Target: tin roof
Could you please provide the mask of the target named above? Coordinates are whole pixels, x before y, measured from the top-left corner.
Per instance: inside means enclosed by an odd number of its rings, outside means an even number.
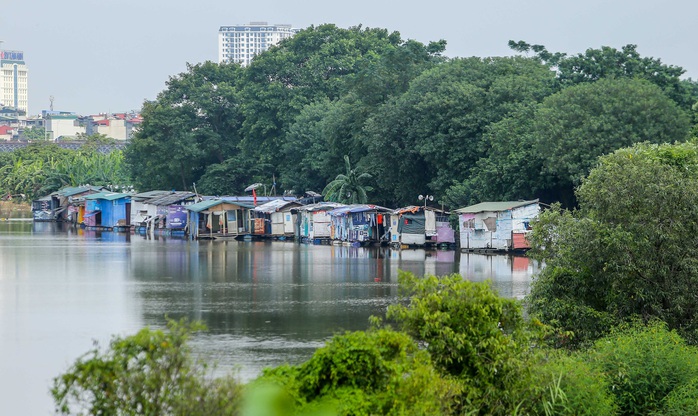
[[[391,212],[391,209],[380,206],[368,204],[354,204],[336,208],[327,213],[332,216],[337,216],[346,215],[350,213],[369,212],[369,211],[382,212]]]
[[[536,200],[524,201],[513,201],[491,202],[484,202],[455,210],[455,212],[462,213],[477,213],[489,211],[495,212],[500,211],[504,211],[527,205],[533,204],[537,204],[539,200],[535,199]]]
[[[291,204],[301,205],[295,200],[276,199],[265,203],[254,208],[255,211],[268,214],[271,213],[276,212]]]
[[[344,204],[332,202],[320,202],[315,204],[305,205],[298,208],[299,211],[328,211],[340,207],[345,206]]]
[[[106,191],[97,193],[85,196],[85,199],[89,200],[100,199],[109,200],[111,201],[123,198],[128,198],[132,195],[125,193],[117,193]]]
[[[62,196],[68,197],[89,191],[94,191],[95,193],[104,191],[106,189],[101,186],[94,186],[84,185],[86,186],[74,187],[66,187],[52,193],[51,195]]]
[[[172,205],[196,196],[196,194],[191,192],[185,191],[175,191],[167,194],[154,197],[145,201],[145,203],[159,206]]]
[[[188,210],[196,212],[201,212],[208,209],[224,203],[234,205],[245,208],[250,209],[254,208],[254,204],[245,202],[235,201],[230,200],[221,198],[215,198],[213,199],[209,199],[184,207]]]
[[[195,212],[201,212],[215,206],[225,203],[225,201],[218,199],[211,199],[202,201],[185,207],[187,210]]]
[[[133,195],[132,198],[136,200],[141,201],[169,194],[173,191],[157,190],[153,190],[151,191],[141,192]]]

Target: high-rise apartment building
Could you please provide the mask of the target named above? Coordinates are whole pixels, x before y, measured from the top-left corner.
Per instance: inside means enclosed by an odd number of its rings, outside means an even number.
[[[299,29],[292,28],[291,25],[281,24],[270,25],[266,22],[252,22],[246,25],[226,26],[220,27],[218,38],[218,57],[219,63],[226,61],[239,63],[243,66],[249,65],[253,57],[284,39],[292,37]]]
[[[23,111],[28,115],[28,72],[22,51],[0,50],[0,104],[9,107]]]

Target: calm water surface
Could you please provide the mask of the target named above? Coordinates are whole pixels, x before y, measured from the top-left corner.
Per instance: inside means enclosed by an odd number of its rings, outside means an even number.
[[[419,275],[459,273],[475,281],[491,279],[501,295],[520,298],[527,293],[531,276],[538,266],[524,257],[474,255],[451,251],[400,250],[304,245],[287,242],[192,241],[173,237],[146,238],[142,236],[81,230],[50,223],[33,223],[29,221],[0,221],[0,415],[52,415],[52,401],[48,393],[52,378],[66,370],[75,359],[92,348],[94,340],[106,345],[113,334],[130,335],[145,326],[163,327],[167,317],[187,317],[204,321],[210,330],[193,338],[195,352],[208,360],[218,362],[222,372],[234,369],[243,382],[254,378],[264,367],[304,361],[329,337],[338,332],[367,329],[369,316],[384,314],[386,307],[397,299],[397,270],[409,270]]]

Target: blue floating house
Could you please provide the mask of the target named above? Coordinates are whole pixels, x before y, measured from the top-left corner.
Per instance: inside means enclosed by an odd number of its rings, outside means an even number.
[[[84,225],[88,227],[110,229],[130,229],[131,195],[125,193],[102,192],[85,196],[85,204]]]
[[[345,243],[350,243],[358,245],[379,243],[388,241],[388,226],[391,209],[375,205],[361,204],[355,204],[336,208],[328,212],[331,219],[331,238]]]

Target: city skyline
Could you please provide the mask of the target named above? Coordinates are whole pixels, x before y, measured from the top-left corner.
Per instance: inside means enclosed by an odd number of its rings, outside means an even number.
[[[693,25],[694,16],[698,14],[698,4],[687,1],[676,1],[660,4],[650,0],[607,2],[596,0],[567,6],[545,0],[534,0],[525,4],[509,0],[494,3],[441,1],[426,4],[414,2],[372,2],[358,0],[350,4],[331,5],[314,0],[297,5],[271,0],[262,7],[202,0],[192,10],[190,2],[154,0],[140,4],[138,8],[125,7],[102,10],[86,0],[69,0],[59,3],[48,3],[37,9],[32,3],[15,0],[0,0],[4,12],[0,19],[2,49],[23,51],[29,74],[29,113],[34,116],[50,106],[49,97],[54,96],[54,109],[86,114],[139,110],[144,100],[152,100],[165,88],[167,79],[185,71],[187,63],[195,64],[208,60],[218,62],[218,30],[223,26],[255,21],[291,24],[298,29],[329,23],[345,28],[358,25],[383,28],[401,33],[403,39],[414,39],[424,43],[445,39],[448,43],[445,55],[449,57],[490,56],[510,56],[515,54],[506,46],[509,39],[545,45],[549,50],[575,54],[603,46],[619,48],[627,44],[637,44],[640,55],[660,59],[665,64],[679,66],[686,70],[685,77],[698,78],[698,57],[694,53],[698,42]]]

